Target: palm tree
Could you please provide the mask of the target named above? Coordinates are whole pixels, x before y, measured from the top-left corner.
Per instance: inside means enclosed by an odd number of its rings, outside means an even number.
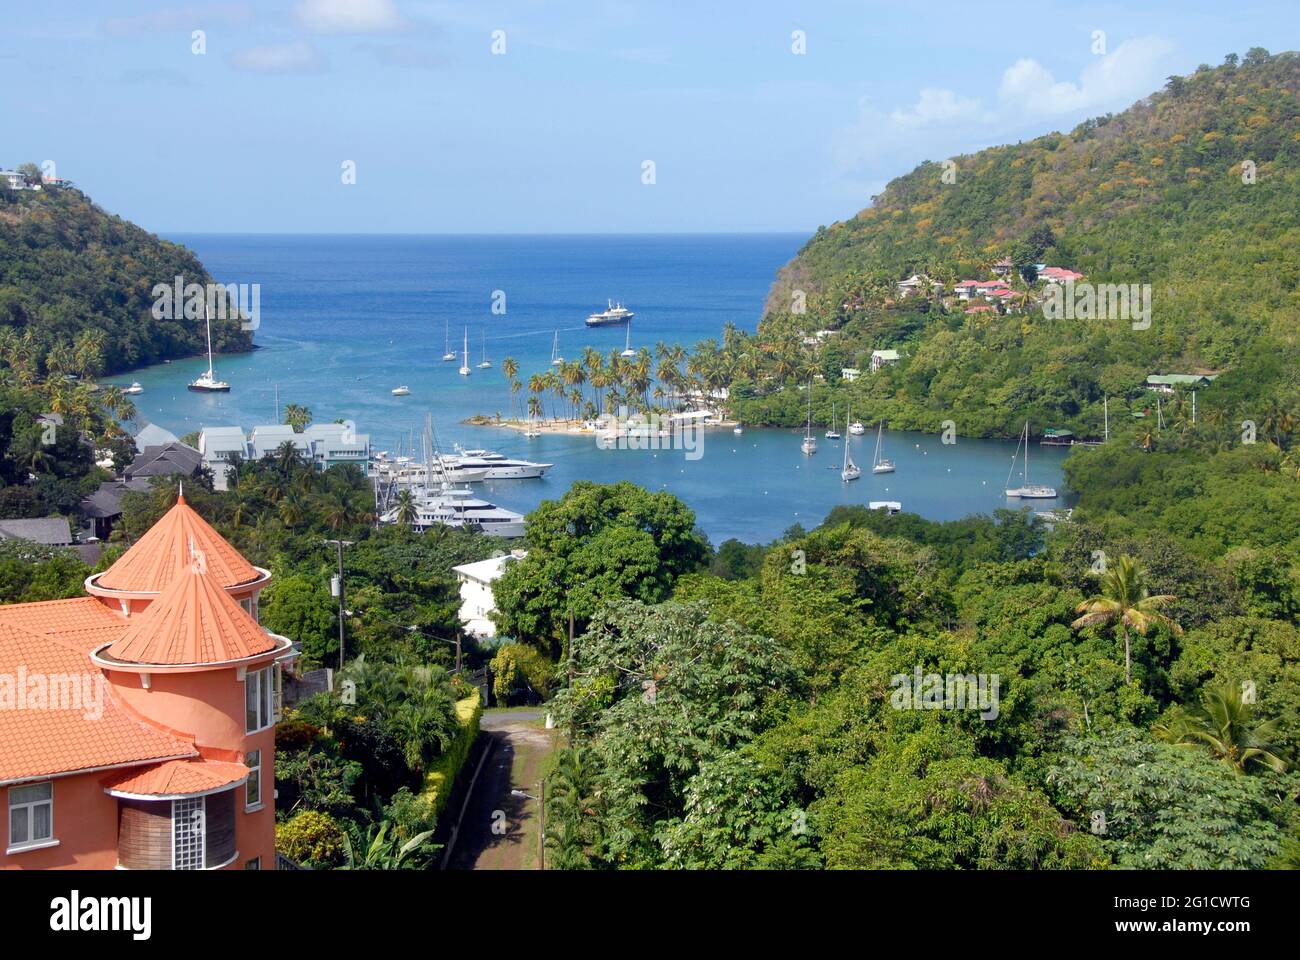
[[[1115,565],[1109,567],[1102,576],[1101,593],[1079,603],[1075,612],[1085,614],[1071,623],[1072,628],[1077,630],[1087,626],[1113,624],[1118,625],[1123,639],[1125,655],[1125,683],[1131,683],[1131,653],[1130,630],[1144,636],[1158,623],[1165,626],[1179,636],[1183,628],[1159,610],[1178,599],[1171,595],[1151,595],[1145,584],[1145,573],[1131,556],[1123,554]]]
[[[284,422],[292,426],[295,432],[302,433],[312,420],[312,413],[307,407],[294,403],[290,403],[284,409]]]
[[[1254,764],[1266,767],[1279,773],[1285,772],[1288,765],[1275,753],[1272,738],[1276,732],[1276,721],[1253,722],[1253,707],[1246,702],[1240,685],[1225,682],[1206,687],[1202,694],[1202,707],[1193,711],[1185,711],[1178,707],[1172,708],[1165,722],[1153,727],[1153,733],[1160,739],[1181,745],[1206,745],[1219,760],[1239,773],[1245,773],[1249,765]]]
[[[333,490],[325,496],[322,504],[323,518],[332,531],[337,534],[341,530],[351,526],[356,522],[358,512],[345,491],[341,490]]]
[[[398,492],[395,502],[395,518],[397,523],[409,525],[416,519],[417,513],[416,500],[411,490],[407,488]]]
[[[515,396],[519,388],[515,379],[518,372],[518,363],[513,357],[506,357],[503,361],[501,366],[502,372],[508,383],[510,392],[510,411],[511,419],[513,419],[515,403]]]

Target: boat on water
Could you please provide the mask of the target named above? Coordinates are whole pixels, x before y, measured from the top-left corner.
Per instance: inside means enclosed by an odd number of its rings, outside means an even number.
[[[391,394],[394,396],[409,396],[411,391],[408,386],[403,385],[391,390]]]
[[[207,350],[209,363],[207,371],[199,376],[196,380],[187,385],[187,389],[198,392],[229,392],[231,388],[229,383],[216,378],[214,373],[211,340],[211,334],[210,317],[205,307],[205,318],[207,337]]]
[[[122,388],[121,392],[125,395],[138,395],[143,393],[144,389],[140,383],[137,381],[132,383],[129,387]]]
[[[896,468],[894,461],[883,457],[883,421],[881,421],[878,430],[878,437],[873,462],[872,470],[873,474],[882,474],[894,472]]]
[[[459,450],[455,455],[445,455],[439,458],[445,469],[450,470],[485,471],[484,479],[491,480],[518,479],[532,479],[541,477],[554,465],[521,459],[508,458],[497,452],[480,449]]]
[[[844,446],[844,455],[841,473],[841,478],[843,482],[849,482],[860,478],[862,471],[853,460],[850,453],[851,437],[845,439]]]
[[[462,376],[469,376],[472,372],[469,366],[468,345],[468,328],[465,328],[464,339],[464,358],[458,372]]]
[[[558,329],[554,333],[551,363],[552,366],[559,366],[564,362],[564,358],[559,354],[558,347]]]
[[[899,514],[902,510],[902,504],[898,501],[870,501],[868,505],[870,510],[885,510],[889,515]]]
[[[833,400],[832,417],[831,422],[824,434],[825,439],[836,440],[841,438],[841,434],[837,431],[836,426],[837,421],[834,402]]]
[[[479,369],[488,369],[492,367],[492,362],[487,359],[486,354],[486,335],[484,331],[483,336],[481,362],[477,365]]]
[[[594,312],[587,317],[586,325],[591,327],[613,325],[627,322],[635,315],[620,302],[616,303],[607,299],[607,309],[599,312]]]
[[[733,428],[733,434],[738,435],[743,435],[743,427],[740,425],[738,425]]]
[[[864,435],[866,431],[865,424],[855,421],[848,426],[848,432],[853,435],[858,436]]]
[[[1010,498],[1033,499],[1055,499],[1058,495],[1056,489],[1050,486],[1031,483],[1029,477],[1028,459],[1029,437],[1029,423],[1027,420],[1012,460],[1012,464],[1007,480],[1005,495]],[[1011,480],[1022,447],[1024,451],[1022,463],[1022,484],[1018,487],[1010,487]]]
[[[458,359],[457,354],[450,349],[449,330],[449,321],[445,321],[445,351],[442,358],[444,362],[451,362]]]
[[[485,535],[510,538],[521,537],[525,534],[525,519],[524,515],[479,498],[466,488],[443,485],[416,497],[412,516],[408,522],[415,531],[423,531],[437,525],[477,529]],[[381,523],[398,523],[402,510],[401,505],[395,505],[380,516]]]
[[[634,357],[636,352],[630,347],[630,318],[626,325],[625,348],[619,355],[623,357]]]
[[[801,443],[801,451],[805,456],[810,456],[816,453],[817,447],[817,443],[812,434],[811,424],[812,385],[810,381],[808,389],[808,410],[805,436]]]

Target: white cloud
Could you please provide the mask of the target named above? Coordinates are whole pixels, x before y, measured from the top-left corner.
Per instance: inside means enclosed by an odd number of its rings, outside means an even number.
[[[924,124],[976,118],[980,111],[980,100],[975,98],[964,98],[947,89],[926,88],[921,91],[917,103],[909,107],[895,109],[890,116],[891,120],[905,126],[919,126]]]
[[[1162,78],[1161,61],[1172,49],[1170,42],[1158,37],[1144,37],[1124,42],[1111,53],[1092,62],[1083,70],[1077,82],[1056,80],[1052,73],[1035,59],[1020,59],[1005,71],[998,92],[999,103],[1005,110],[1040,116],[1050,116],[1121,104],[1154,91]]]
[[[299,24],[309,31],[322,34],[380,33],[402,30],[407,24],[391,0],[300,0],[295,9],[295,16]]]
[[[308,42],[300,40],[291,42],[265,45],[237,51],[231,56],[231,63],[236,69],[262,73],[310,73],[323,71],[327,65],[322,55]]]

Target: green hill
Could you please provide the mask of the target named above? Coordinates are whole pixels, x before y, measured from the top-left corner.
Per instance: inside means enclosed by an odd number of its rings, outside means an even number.
[[[787,422],[796,411],[771,389],[808,372],[809,359],[780,360],[809,331],[836,329],[810,363],[833,384],[843,366],[867,367],[873,347],[903,348],[904,362],[846,388],[857,412],[901,426],[931,429],[952,418],[961,434],[1013,434],[1027,416],[1038,431],[1050,425],[1100,435],[1102,397],[1140,413],[1151,401],[1141,382],[1154,372],[1229,371],[1212,390],[1247,406],[1294,389],[1300,314],[1300,56],[1255,50],[1215,68],[1203,67],[1118,114],[1089,120],[1073,130],[953,158],[952,165],[928,162],[896,180],[853,218],[821,228],[776,278],[756,341],[766,370],[738,384],[738,413],[749,422]],[[895,283],[918,272],[951,287],[956,280],[990,278],[992,264],[1008,256],[1018,267],[1038,263],[1075,269],[1091,282],[1151,285],[1151,328],[1136,331],[1127,320],[1048,320],[1036,305],[1013,314],[970,314],[952,297],[898,299]],[[806,295],[807,313],[793,309],[797,290]]]
[[[153,287],[182,275],[186,282],[205,284],[213,281],[196,256],[184,247],[162,239],[92,203],[84,193],[70,186],[39,190],[12,190],[5,184],[0,187],[0,365],[8,365],[20,379],[39,379],[50,373],[111,373],[203,352],[206,348],[203,321],[157,319],[152,316]],[[235,352],[252,349],[252,337],[234,318],[213,322],[213,350]],[[98,346],[98,363],[85,362]]]

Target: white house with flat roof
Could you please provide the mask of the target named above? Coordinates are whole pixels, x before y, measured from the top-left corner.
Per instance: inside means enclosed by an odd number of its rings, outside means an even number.
[[[492,583],[501,576],[508,564],[527,555],[527,551],[517,550],[509,554],[453,567],[459,581],[462,603],[458,615],[466,632],[478,638],[490,638],[496,636],[496,626],[489,616],[496,610]]]

